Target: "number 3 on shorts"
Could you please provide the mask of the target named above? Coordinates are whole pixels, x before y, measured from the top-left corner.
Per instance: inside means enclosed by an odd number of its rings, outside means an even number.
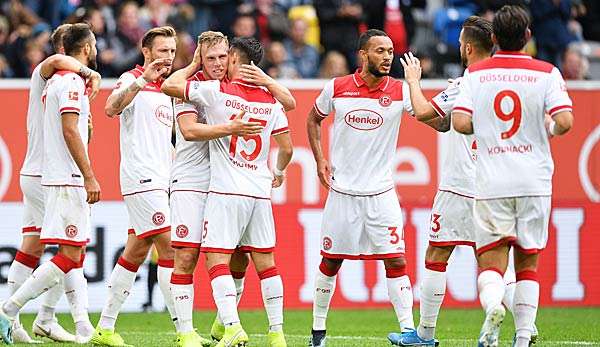
[[[398,227],[388,227],[388,231],[390,231],[390,235],[391,239],[390,240],[390,244],[394,244],[392,245],[398,244],[398,243],[401,239],[401,234],[400,236],[397,232]]]
[[[440,231],[441,226],[439,220],[439,218],[442,216],[439,214],[435,214],[434,212],[431,217],[431,225],[432,223],[431,229],[433,232],[437,232]]]

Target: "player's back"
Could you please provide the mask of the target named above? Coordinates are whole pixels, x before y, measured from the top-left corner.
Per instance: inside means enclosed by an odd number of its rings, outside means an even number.
[[[42,101],[42,95],[47,81],[41,75],[41,63],[33,70],[30,82],[27,116],[27,151],[20,174],[34,176],[41,176],[43,153],[43,115],[44,109]]]
[[[88,140],[88,120],[90,112],[89,100],[85,92],[85,80],[75,73],[67,71],[57,71],[47,83],[42,96],[44,105],[43,124],[43,146],[42,185],[66,185],[83,186],[83,177],[72,157],[64,139],[62,121],[62,114],[67,113],[75,113],[79,115],[77,124],[78,130],[86,152]]]
[[[465,104],[462,100],[458,101],[455,110],[472,113],[473,125],[478,150],[476,190],[478,198],[497,198],[506,197],[550,195],[552,190],[551,183],[554,165],[552,160],[548,138],[544,123],[546,112],[552,115],[571,108],[571,102],[567,95],[565,85],[559,71],[551,64],[534,59],[527,55],[514,52],[499,52],[492,57],[469,67],[463,82],[464,87],[472,97],[472,105]]]

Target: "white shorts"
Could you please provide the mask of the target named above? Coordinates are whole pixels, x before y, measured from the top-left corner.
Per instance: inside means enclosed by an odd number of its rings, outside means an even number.
[[[162,233],[170,231],[170,218],[169,197],[167,192],[163,190],[153,190],[124,196],[124,201],[128,212],[130,225],[129,234],[135,234],[137,238],[142,239]]]
[[[207,193],[196,191],[179,190],[171,192],[170,197],[171,219],[172,228],[171,231],[171,245],[175,248],[199,248],[202,241],[202,236],[204,229],[204,214],[207,197]]]
[[[400,205],[394,189],[378,195],[368,196],[352,196],[331,190],[326,201],[322,219],[321,238],[321,255],[327,258],[348,259],[380,259],[400,257],[405,251],[405,245],[403,237],[403,219]]]
[[[42,188],[40,176],[34,176],[20,175],[20,185],[23,196],[23,204],[24,206],[22,236],[39,236],[40,234],[44,216],[44,189]]]
[[[524,253],[535,254],[546,247],[551,206],[551,196],[534,196],[532,197],[519,197],[495,199],[476,200],[474,204],[474,218],[477,229],[476,233],[477,253],[482,253],[504,243],[512,244]]]
[[[431,225],[429,233],[429,245],[437,247],[463,245],[475,247],[475,228],[473,218],[473,209],[474,199],[452,192],[440,190],[436,194],[433,205],[430,219]]]
[[[238,246],[240,250],[247,252],[251,251],[267,253],[274,251],[276,239],[271,203],[270,199],[261,199],[243,196],[219,194],[210,192],[208,195],[205,212],[205,226],[201,250],[202,252],[233,253]]]
[[[91,229],[90,214],[90,205],[86,202],[87,194],[83,187],[61,186],[43,186],[45,193],[45,211],[40,238],[40,242],[44,244],[53,244],[77,246],[84,246],[88,243]]]

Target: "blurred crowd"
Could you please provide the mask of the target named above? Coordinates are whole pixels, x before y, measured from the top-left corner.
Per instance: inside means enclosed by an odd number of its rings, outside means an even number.
[[[600,0],[306,0],[139,0],[135,1],[99,0],[0,0],[0,78],[28,78],[35,66],[53,52],[49,43],[50,32],[62,22],[89,21],[97,38],[99,72],[105,77],[117,77],[137,63],[144,63],[139,50],[140,39],[146,30],[155,26],[170,25],[178,31],[178,46],[175,67],[179,68],[191,61],[198,33],[208,30],[220,31],[229,36],[255,36],[266,46],[266,56],[259,64],[273,78],[331,78],[349,73],[357,67],[356,43],[359,33],[369,28],[385,29],[393,41],[396,58],[410,49],[422,60],[424,78],[455,77],[462,74],[458,38],[462,22],[470,15],[477,14],[492,19],[495,11],[505,4],[521,4],[530,10],[534,39],[527,48],[530,54],[559,66],[567,79],[600,79]],[[402,77],[401,65],[395,61],[392,75]]]

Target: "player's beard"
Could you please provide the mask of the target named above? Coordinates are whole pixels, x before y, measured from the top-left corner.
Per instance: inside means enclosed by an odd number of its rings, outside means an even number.
[[[379,78],[382,77],[389,75],[389,72],[383,72],[379,71],[378,67],[373,63],[369,61],[367,67],[369,73],[370,73],[374,76]]]
[[[96,56],[92,56],[94,57],[90,57],[88,61],[88,67],[92,69],[92,70],[96,70],[97,68],[97,61]]]
[[[460,51],[461,64],[462,62],[463,68],[467,68],[467,63],[466,50],[465,52],[462,48]]]

